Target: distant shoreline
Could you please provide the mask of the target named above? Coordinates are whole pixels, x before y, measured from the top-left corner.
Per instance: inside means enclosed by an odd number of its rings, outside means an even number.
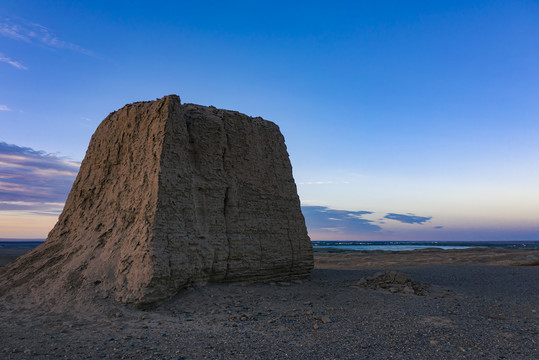
[[[499,246],[517,244],[530,244],[539,245],[539,240],[513,240],[507,241],[503,240],[499,241],[462,241],[458,240],[450,241],[416,241],[412,240],[406,241],[371,241],[351,240],[347,241],[335,240],[312,240],[313,245],[316,244],[358,244],[367,245],[388,244],[397,245],[424,244],[443,245],[447,244],[467,246],[468,245],[488,245]]]
[[[490,248],[521,249],[539,249],[539,241],[312,241],[313,249],[332,249],[336,251],[406,251],[437,248],[446,250],[457,249]]]

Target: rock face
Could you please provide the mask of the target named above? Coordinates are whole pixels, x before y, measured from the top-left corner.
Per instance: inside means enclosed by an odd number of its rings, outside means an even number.
[[[39,296],[45,293],[77,292],[83,296],[94,294],[114,296],[118,301],[140,305],[155,303],[168,297],[190,284],[217,282],[286,280],[308,276],[313,266],[312,248],[306,229],[283,136],[274,123],[235,112],[190,104],[181,104],[179,97],[172,95],[155,101],[134,103],[110,114],[100,125],[91,139],[87,153],[60,217],[44,244],[1,270],[0,295],[17,286],[40,289]]]

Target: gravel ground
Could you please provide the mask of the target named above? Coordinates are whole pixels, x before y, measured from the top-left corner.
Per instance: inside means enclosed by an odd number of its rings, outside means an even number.
[[[372,276],[381,269],[353,270],[315,269],[310,280],[301,283],[212,285],[183,290],[175,297],[155,308],[141,310],[104,300],[98,304],[68,304],[61,310],[49,311],[21,308],[5,300],[0,300],[0,359],[87,359],[102,358],[123,359],[425,359],[539,359],[539,267],[448,265],[408,267],[396,270],[427,287],[424,296],[364,288],[357,285],[361,278]]]

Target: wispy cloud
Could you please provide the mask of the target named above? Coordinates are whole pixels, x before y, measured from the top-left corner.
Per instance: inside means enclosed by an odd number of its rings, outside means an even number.
[[[9,23],[9,19],[2,19],[2,22],[0,22],[0,35],[14,39],[23,41],[27,42],[31,42],[30,41],[29,37],[26,36],[22,33],[27,31],[21,29],[19,25]]]
[[[78,45],[58,38],[51,30],[44,26],[39,24],[30,22],[22,19],[0,18],[0,35],[9,38],[19,41],[23,41],[30,44],[36,44],[59,49],[65,49],[88,55],[94,55],[91,51],[84,48]]]
[[[0,200],[4,208],[18,206],[35,206],[35,203],[63,203],[65,200],[79,169],[80,164],[40,151],[0,142]]]
[[[432,219],[432,217],[426,217],[416,216],[413,214],[403,214],[389,213],[383,218],[387,219],[394,220],[398,221],[402,223],[413,224],[422,224]]]
[[[379,231],[382,229],[380,226],[373,224],[373,221],[362,218],[363,215],[372,214],[370,211],[359,211],[337,210],[332,209],[322,206],[302,206],[302,211],[305,218],[307,227],[310,232],[320,232],[343,233],[351,234],[354,233],[370,233]]]
[[[13,110],[8,107],[9,106],[4,105],[0,105],[0,111],[11,111]]]
[[[0,54],[0,62],[3,62],[8,64],[16,68],[23,70],[27,70],[28,68],[20,63],[20,62],[13,60],[6,56],[1,53]]]
[[[58,216],[61,212],[65,203],[57,202],[36,202],[14,201],[0,201],[0,212],[4,212],[19,213],[23,212],[30,215],[53,216]]]

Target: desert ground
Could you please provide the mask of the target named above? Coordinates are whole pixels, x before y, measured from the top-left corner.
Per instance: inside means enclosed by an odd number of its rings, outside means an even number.
[[[184,289],[174,297],[152,308],[138,309],[106,299],[89,302],[82,300],[61,302],[53,308],[33,306],[19,298],[0,298],[0,359],[93,359],[98,358],[125,359],[539,359],[539,265],[539,249],[484,249],[445,250],[428,249],[402,252],[358,252],[315,249],[315,268],[310,278],[303,281],[257,284],[211,284]],[[4,263],[19,254],[12,254],[1,259]]]

